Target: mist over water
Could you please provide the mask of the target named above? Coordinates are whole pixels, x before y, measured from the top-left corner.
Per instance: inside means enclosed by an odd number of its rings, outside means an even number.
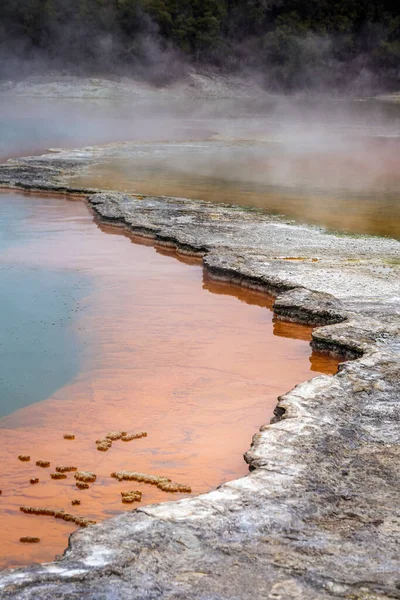
[[[123,79],[118,82],[90,79],[65,78],[51,82],[39,78],[31,84],[22,83],[0,95],[2,106],[0,122],[0,156],[5,157],[42,152],[51,147],[71,148],[99,144],[132,142],[111,146],[95,153],[96,165],[84,172],[74,183],[82,185],[154,195],[170,195],[261,207],[299,221],[327,227],[334,230],[398,237],[400,229],[400,104],[367,99],[340,99],[273,96],[261,92],[255,82],[241,80],[234,90],[222,81],[198,77],[188,82],[182,81],[165,88],[155,88],[148,84]]]

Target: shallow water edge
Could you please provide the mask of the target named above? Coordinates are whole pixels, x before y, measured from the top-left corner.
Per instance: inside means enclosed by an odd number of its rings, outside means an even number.
[[[14,242],[0,252],[0,264],[10,273],[38,271],[50,274],[52,286],[43,287],[43,297],[36,295],[36,280],[26,279],[23,297],[42,349],[51,355],[54,368],[66,369],[66,349],[48,306],[66,308],[64,291],[58,284],[65,278],[69,283],[79,276],[91,282],[83,297],[74,301],[70,312],[61,317],[68,332],[74,335],[74,351],[79,355],[79,370],[41,401],[44,379],[32,380],[28,391],[23,383],[31,367],[36,375],[37,344],[30,345],[29,322],[19,332],[21,318],[8,311],[8,328],[4,328],[5,350],[23,344],[20,360],[4,355],[18,370],[14,384],[26,406],[0,420],[3,443],[0,449],[2,499],[0,567],[49,561],[66,547],[68,535],[76,528],[60,519],[36,518],[20,512],[20,506],[45,506],[68,512],[77,493],[81,503],[74,513],[98,522],[133,507],[121,503],[120,492],[135,489],[142,493],[140,506],[172,499],[165,491],[140,483],[118,482],[109,473],[126,469],[153,474],[161,474],[190,485],[193,496],[211,490],[226,481],[246,475],[247,469],[242,457],[256,428],[272,416],[277,396],[300,381],[308,380],[312,372],[336,373],[338,361],[309,348],[312,327],[272,319],[272,298],[264,294],[212,281],[203,271],[200,258],[187,257],[164,246],[153,247],[152,240],[134,237],[125,229],[103,224],[82,200],[16,192],[0,196],[0,214],[9,216],[7,230],[13,232]],[[97,474],[96,483],[84,491],[76,491],[73,473],[55,481],[50,476],[56,465],[71,465]],[[145,438],[128,444],[116,441],[106,453],[98,451],[93,441],[103,438],[107,431],[130,429],[149,433]],[[18,539],[28,533],[42,540],[38,545],[20,544]],[[5,400],[8,394],[2,383],[10,374],[0,366],[0,389]],[[47,470],[36,466],[36,459],[46,459],[52,467]],[[45,347],[49,328],[54,338],[54,346]],[[74,441],[64,441],[62,432],[74,432]],[[31,456],[31,461],[22,463],[16,459],[20,454]],[[49,324],[40,312],[43,304],[45,315],[52,316]],[[39,484],[30,486],[30,477]],[[188,494],[175,494],[176,499]]]

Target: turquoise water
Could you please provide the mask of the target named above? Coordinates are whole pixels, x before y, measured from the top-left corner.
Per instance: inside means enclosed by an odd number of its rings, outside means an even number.
[[[43,400],[76,376],[79,369],[79,346],[73,329],[74,317],[79,309],[79,302],[88,287],[88,281],[82,274],[71,271],[44,268],[7,260],[6,252],[13,248],[20,247],[29,242],[32,234],[24,224],[29,216],[29,208],[12,196],[0,194],[0,416],[4,416],[30,404]]]

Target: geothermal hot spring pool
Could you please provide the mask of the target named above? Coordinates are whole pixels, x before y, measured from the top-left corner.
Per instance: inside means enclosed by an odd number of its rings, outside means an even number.
[[[24,514],[18,509],[24,505],[57,508],[98,521],[145,504],[181,498],[186,494],[171,494],[145,483],[120,482],[110,476],[113,471],[127,469],[166,477],[191,486],[193,495],[205,492],[228,480],[246,475],[248,469],[241,455],[249,448],[252,435],[270,419],[279,394],[320,373],[333,374],[339,361],[310,351],[311,328],[273,319],[271,297],[207,280],[199,260],[183,257],[96,222],[85,202],[79,199],[4,192],[0,193],[0,351],[1,503],[0,526],[2,533],[0,564],[6,566],[51,560],[67,546],[68,537],[77,526],[52,517]],[[86,490],[77,490],[73,472],[60,481],[49,478],[57,465],[68,465],[95,472],[98,479]],[[146,437],[128,442],[116,441],[108,452],[98,452],[95,440],[114,430],[148,433]],[[141,504],[122,504],[120,493],[134,489],[143,492]],[[40,537],[40,544],[24,544],[19,541],[22,536]],[[49,460],[50,468],[36,466],[36,460]],[[20,462],[18,455],[30,455],[30,462]],[[63,439],[66,432],[76,435],[74,440]],[[81,505],[71,506],[72,499],[80,499]],[[39,484],[30,484],[30,478],[39,478]]]

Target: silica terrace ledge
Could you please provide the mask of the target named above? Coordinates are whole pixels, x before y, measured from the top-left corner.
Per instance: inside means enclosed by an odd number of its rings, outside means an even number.
[[[188,253],[202,254],[206,271],[212,276],[276,294],[275,313],[282,318],[321,325],[313,334],[313,346],[332,352],[340,352],[357,360],[343,364],[335,377],[318,376],[280,397],[272,424],[261,427],[245,457],[252,472],[246,477],[229,483],[205,495],[161,505],[148,506],[73,534],[64,557],[54,563],[4,571],[0,576],[1,598],[72,598],[104,599],[187,598],[306,600],[333,598],[372,600],[400,598],[400,276],[400,243],[391,239],[337,236],[312,228],[296,226],[258,210],[171,198],[144,198],[127,194],[70,189],[67,181],[92,160],[80,151],[14,161],[0,167],[0,183],[6,187],[85,194],[99,218]]]

